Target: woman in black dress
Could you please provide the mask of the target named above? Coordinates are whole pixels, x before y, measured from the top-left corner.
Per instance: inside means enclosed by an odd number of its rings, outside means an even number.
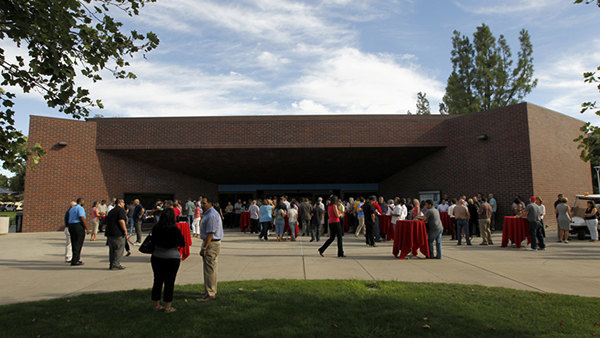
[[[475,236],[476,233],[477,237],[481,237],[478,219],[478,209],[476,204],[474,204],[473,199],[469,199],[468,201],[468,205],[467,207],[470,214],[469,224],[469,228],[471,239]]]

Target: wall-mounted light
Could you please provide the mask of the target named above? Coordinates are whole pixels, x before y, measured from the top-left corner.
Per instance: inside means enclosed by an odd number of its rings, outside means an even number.
[[[488,135],[484,134],[477,137],[477,139],[481,141],[489,140],[488,139]]]
[[[62,141],[58,142],[58,145],[62,147],[68,146],[66,145],[69,144],[65,141]]]

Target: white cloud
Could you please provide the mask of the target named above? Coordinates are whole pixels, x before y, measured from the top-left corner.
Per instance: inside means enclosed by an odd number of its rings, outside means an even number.
[[[526,14],[532,11],[537,11],[554,7],[564,1],[558,0],[510,0],[502,1],[499,6],[497,0],[465,0],[461,1],[453,1],[460,8],[465,11],[476,14],[491,15],[499,14],[522,13]]]
[[[264,67],[272,69],[277,68],[290,62],[290,60],[286,58],[276,55],[273,54],[267,51],[260,53],[257,57],[258,63]]]
[[[321,18],[316,7],[303,3],[283,0],[279,1],[255,0],[242,1],[234,4],[212,1],[184,0],[170,0],[166,2],[159,2],[150,6],[153,12],[168,13],[179,20],[186,21],[186,26],[197,27],[191,31],[197,30],[201,31],[211,29],[206,27],[207,22],[211,22],[210,26],[216,26],[252,39],[265,40],[282,44],[295,44],[299,42],[316,39],[330,43],[337,43],[351,32],[338,24],[332,24]],[[171,20],[165,20],[166,26],[160,20],[154,23],[169,29]],[[174,29],[178,29],[175,24]]]
[[[411,63],[403,64],[398,62],[399,58],[385,54],[376,55],[364,53],[356,49],[346,48],[334,52],[296,82],[286,87],[285,91],[299,96],[301,100],[307,100],[326,107],[331,111],[339,113],[404,113],[408,110],[414,110],[417,92],[425,92],[432,103],[439,102],[444,93],[443,84],[433,79],[416,65]]]
[[[534,94],[541,97],[545,107],[561,112],[579,119],[592,122],[597,125],[600,124],[600,117],[591,113],[587,113],[583,115],[579,113],[581,109],[581,103],[588,101],[600,101],[600,94],[596,85],[583,82],[583,73],[595,70],[600,62],[600,40],[596,40],[589,44],[582,45],[578,48],[574,48],[573,51],[567,51],[555,54],[552,58],[537,67],[536,75],[539,80],[538,88],[534,89]],[[596,48],[589,48],[593,46]]]

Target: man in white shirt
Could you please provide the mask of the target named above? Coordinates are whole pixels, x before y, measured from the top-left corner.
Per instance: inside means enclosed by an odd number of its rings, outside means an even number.
[[[401,219],[401,211],[400,200],[397,196],[391,205],[390,203],[391,216],[392,215],[391,221],[395,229],[396,222]]]
[[[288,200],[288,196],[286,195],[287,196],[283,196],[283,203],[284,203],[286,207],[286,211],[288,215],[289,214],[290,208],[290,202]]]
[[[400,214],[400,220],[406,220],[407,215],[408,213],[406,205],[406,200],[403,198],[399,200],[399,204],[401,209]]]
[[[446,199],[442,199],[441,203],[438,205],[437,210],[440,212],[448,212],[449,206],[448,207]]]

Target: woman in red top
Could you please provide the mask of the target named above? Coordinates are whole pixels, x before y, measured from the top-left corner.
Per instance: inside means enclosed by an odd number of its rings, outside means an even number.
[[[338,257],[345,257],[343,250],[343,246],[342,239],[343,231],[340,223],[340,219],[341,213],[338,208],[339,200],[335,195],[331,197],[331,203],[328,208],[329,222],[329,232],[330,236],[328,240],[324,243],[322,247],[318,249],[319,254],[323,257],[323,254],[328,247],[333,241],[335,237],[337,237]]]

